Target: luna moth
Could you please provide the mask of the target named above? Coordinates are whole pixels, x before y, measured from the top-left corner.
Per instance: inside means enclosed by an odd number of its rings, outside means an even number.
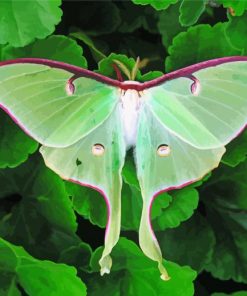
[[[211,170],[217,167],[225,151],[225,146],[243,130],[247,121],[247,57],[235,56],[216,59],[196,64],[143,83],[133,81],[133,74],[128,81],[115,80],[79,67],[47,59],[27,58],[5,61],[0,63],[0,105],[24,131],[42,145],[40,151],[47,166],[60,175],[63,179],[94,188],[100,192],[106,201],[108,216],[105,234],[105,246],[100,260],[101,274],[109,273],[112,265],[110,254],[119,238],[120,232],[122,171],[126,152],[130,147],[134,147],[134,157],[143,200],[143,206],[139,232],[139,244],[145,255],[157,262],[163,280],[168,280],[169,276],[162,262],[162,254],[151,225],[150,214],[153,201],[159,193],[173,189],[178,189],[200,179]]]

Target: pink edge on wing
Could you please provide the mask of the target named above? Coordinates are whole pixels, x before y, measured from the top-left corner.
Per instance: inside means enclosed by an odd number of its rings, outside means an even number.
[[[92,184],[83,183],[79,181],[72,179],[67,179],[67,181],[77,184],[81,186],[84,186],[95,190],[99,192],[103,197],[107,206],[107,223],[105,233],[105,239],[104,237],[105,241],[108,234],[110,223],[110,219],[111,211],[109,199],[108,199],[106,194],[103,190],[98,187],[91,185]]]
[[[35,140],[37,141],[24,126],[11,112],[8,108],[1,104],[0,103],[0,108],[7,113],[14,122],[15,123],[29,136]]]
[[[238,130],[231,140],[235,139],[237,137],[244,131],[247,126],[247,122],[243,127],[240,128],[240,130]]]
[[[154,231],[152,227],[151,218],[151,211],[152,205],[155,199],[159,194],[170,191],[170,190],[181,189],[203,178],[204,177],[200,177],[200,178],[192,180],[193,181],[188,181],[180,185],[176,186],[172,186],[165,189],[159,191],[154,194],[150,201],[148,212],[149,221],[148,221],[151,232],[154,240],[157,242],[157,239],[155,235]]]

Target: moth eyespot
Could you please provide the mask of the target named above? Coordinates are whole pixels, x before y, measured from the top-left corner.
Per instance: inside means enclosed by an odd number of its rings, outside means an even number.
[[[160,145],[157,149],[157,152],[158,156],[163,157],[165,157],[169,155],[171,151],[171,150],[170,146],[166,144],[164,144]]]
[[[92,147],[92,154],[96,156],[102,156],[104,154],[105,150],[104,146],[101,144],[94,144]]]

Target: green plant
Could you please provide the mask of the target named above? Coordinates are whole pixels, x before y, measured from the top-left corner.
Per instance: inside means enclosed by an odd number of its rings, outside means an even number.
[[[94,249],[103,244],[103,234],[106,221],[106,207],[103,199],[96,191],[63,181],[45,166],[38,151],[38,144],[27,136],[1,110],[0,167],[0,237],[0,295],[86,295],[86,286],[88,295],[169,295],[173,296],[210,295],[214,290],[211,278],[206,274],[205,281],[205,270],[218,280],[235,280],[234,291],[247,289],[247,231],[246,222],[247,201],[246,197],[247,159],[247,132],[243,133],[229,145],[219,168],[202,180],[183,189],[161,194],[155,201],[152,211],[153,225],[158,234],[172,279],[168,282],[161,281],[155,263],[145,257],[133,241],[137,242],[136,235],[139,225],[142,204],[139,185],[136,178],[133,160],[130,153],[123,171],[124,185],[122,195],[122,221],[123,237],[113,251],[114,264],[111,274],[100,278],[98,261],[103,248]],[[116,78],[112,64],[113,60],[119,60],[129,69],[133,68],[136,58],[140,55],[142,68],[137,73],[137,80],[146,81],[167,72],[201,61],[219,57],[235,55],[246,55],[247,45],[246,37],[247,1],[192,1],[188,0],[176,1],[136,0],[132,2],[67,2],[34,0],[36,1],[2,1],[0,15],[0,46],[1,60],[23,57],[39,57],[68,62]],[[222,284],[215,292],[233,292]],[[193,285],[196,280],[196,293]],[[247,295],[245,291],[238,295]]]

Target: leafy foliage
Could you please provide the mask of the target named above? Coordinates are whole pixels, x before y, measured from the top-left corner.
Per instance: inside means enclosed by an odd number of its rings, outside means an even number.
[[[4,268],[5,272],[4,276],[0,280],[1,285],[0,288],[1,295],[21,295],[17,285],[18,284],[30,295],[48,295],[52,292],[55,296],[64,293],[64,295],[72,293],[72,295],[86,295],[86,288],[82,281],[77,277],[75,268],[67,266],[63,264],[59,264],[49,261],[44,261],[38,260],[29,255],[22,247],[15,246],[0,238],[0,264],[1,268]]]
[[[206,264],[212,259],[213,248],[215,244],[215,237],[212,229],[205,218],[201,214],[197,213],[191,217],[192,218],[185,222],[181,224],[181,226],[177,228],[166,230],[164,234],[161,231],[158,236],[160,239],[161,247],[166,255],[167,259],[171,260],[178,263],[182,265],[187,264],[191,266],[195,270],[201,272]],[[178,244],[179,241],[182,244]]]
[[[228,295],[239,296],[246,295],[247,255],[246,199],[247,159],[247,132],[243,133],[228,145],[220,166],[201,181],[181,189],[160,194],[154,201],[151,212],[152,224],[165,257],[164,263],[172,279],[166,283],[160,280],[156,264],[144,256],[136,244],[142,206],[142,201],[131,150],[127,157],[123,171],[122,208],[122,224],[123,236],[113,250],[113,267],[110,275],[100,277],[98,261],[101,254],[104,232],[107,217],[105,201],[97,191],[64,181],[45,166],[38,151],[38,144],[24,133],[2,110],[0,116],[0,260],[0,295],[73,295],[148,295],[166,295],[179,296],[206,295],[221,296]],[[4,60],[22,57],[37,57],[58,60],[92,70],[112,78],[117,79],[113,64],[117,59],[131,72],[138,55],[141,60],[141,66],[137,73],[136,79],[143,82],[160,76],[164,73],[213,58],[236,55],[246,55],[247,49],[246,33],[247,1],[217,0],[204,1],[176,0],[159,1],[148,0],[88,2],[82,1],[11,1],[1,1],[0,22],[0,59]],[[201,275],[196,278],[196,273],[206,275],[205,270],[212,274],[206,282],[201,281]],[[217,290],[213,285],[216,280]],[[230,287],[234,281],[236,286]],[[122,73],[123,79],[128,78]],[[226,284],[229,279],[234,280]]]
[[[104,278],[95,284],[95,275],[89,278],[88,282],[88,291],[93,295],[100,295],[104,294],[113,295],[118,291],[121,291],[121,295],[140,295],[144,294],[149,295],[154,295],[171,294],[175,296],[179,296],[182,292],[184,296],[193,295],[193,285],[192,283],[196,276],[196,273],[188,267],[181,267],[171,262],[165,262],[165,264],[169,269],[171,276],[171,281],[165,282],[160,280],[160,275],[156,267],[156,264],[150,260],[146,258],[136,245],[132,242],[124,238],[121,238],[118,243],[112,254],[115,264],[110,276],[111,280],[115,282],[114,289],[112,289],[112,285],[109,285],[108,280]],[[94,271],[98,271],[98,262],[100,254],[102,251],[101,247],[94,252],[91,261],[91,266]]]
[[[206,1],[204,0],[195,1],[187,0],[183,0],[180,7],[180,15],[179,19],[180,23],[184,26],[188,26],[192,25],[197,22],[200,16],[205,9],[206,3]]]
[[[239,55],[240,51],[232,47],[229,43],[225,35],[226,23],[217,23],[214,27],[207,24],[203,25],[199,25],[194,27],[190,27],[187,31],[179,34],[173,39],[173,43],[168,49],[169,55],[166,60],[166,71],[168,72],[199,62],[223,56],[230,56]]]
[[[0,18],[0,44],[8,43],[15,47],[21,47],[26,45],[33,41],[36,38],[40,39],[44,38],[49,35],[55,30],[55,26],[61,21],[62,12],[59,7],[61,4],[61,0],[46,1],[36,0],[32,1],[32,5],[27,1],[2,1],[1,5]]]
[[[216,244],[214,248],[212,259],[206,267],[214,276],[224,280],[231,278],[239,282],[246,282],[246,270],[247,266],[246,259],[246,247],[247,243],[246,228],[246,221],[245,221],[247,206],[246,201],[244,197],[246,193],[246,183],[242,180],[246,180],[246,169],[247,163],[243,162],[235,168],[221,166],[224,168],[219,170],[213,175],[209,188],[206,188],[203,194],[204,200],[208,215],[208,220],[214,230],[216,238]],[[229,269],[225,269],[225,264],[229,265]],[[209,189],[211,193],[209,197],[207,193]]]
[[[1,136],[0,149],[0,168],[13,167],[18,165],[27,160],[29,154],[32,154],[38,148],[38,144],[33,140],[25,135],[25,134],[2,110],[0,112],[0,118],[2,125],[0,132]],[[22,143],[22,145],[16,145],[12,143]]]
[[[246,41],[244,37],[246,34],[246,26],[245,26],[247,18],[247,12],[240,17],[230,17],[229,21],[226,26],[226,35],[231,45],[242,52],[242,54],[246,54],[247,50],[247,46]]]
[[[26,47],[18,48],[11,47],[10,45],[3,47],[2,52],[2,59],[6,60],[10,59],[26,57],[31,57],[46,58],[60,61],[69,63],[80,67],[87,68],[87,61],[83,55],[83,51],[82,47],[78,46],[75,41],[65,36],[59,35],[52,35],[45,39],[36,41]]]

